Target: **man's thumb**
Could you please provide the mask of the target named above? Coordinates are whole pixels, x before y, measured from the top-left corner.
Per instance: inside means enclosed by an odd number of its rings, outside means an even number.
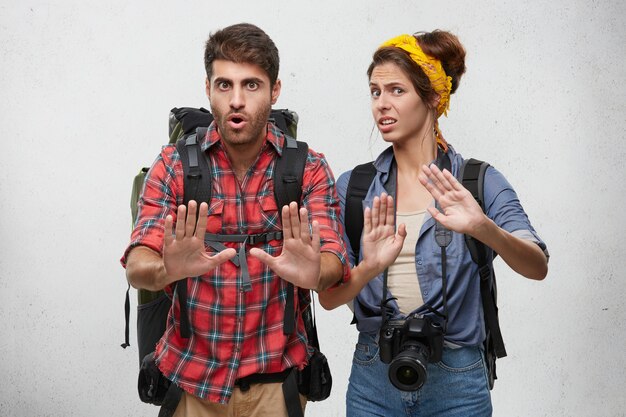
[[[273,257],[262,250],[258,248],[251,248],[250,251],[250,255],[256,258],[263,263],[272,268],[273,265],[275,261]]]

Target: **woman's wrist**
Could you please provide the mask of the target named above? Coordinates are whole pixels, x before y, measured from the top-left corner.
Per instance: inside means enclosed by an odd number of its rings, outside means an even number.
[[[371,263],[368,259],[362,259],[357,266],[353,270],[353,274],[356,270],[358,278],[367,282],[381,273],[384,269],[380,265]]]

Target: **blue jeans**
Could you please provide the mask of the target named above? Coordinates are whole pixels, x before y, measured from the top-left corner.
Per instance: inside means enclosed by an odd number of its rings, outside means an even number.
[[[479,417],[492,415],[492,406],[483,353],[481,347],[465,347],[456,349],[444,348],[441,362],[427,364],[427,380],[420,390],[410,392],[400,391],[391,384],[388,375],[388,365],[380,361],[378,344],[372,336],[361,333],[355,350],[347,394],[347,417],[423,417],[438,416]]]

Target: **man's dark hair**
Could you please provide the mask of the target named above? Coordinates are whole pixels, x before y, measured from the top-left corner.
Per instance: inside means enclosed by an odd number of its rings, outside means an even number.
[[[242,23],[226,27],[210,35],[206,43],[204,57],[206,73],[210,80],[212,73],[212,65],[213,61],[221,59],[237,63],[245,63],[257,65],[265,71],[270,80],[270,85],[272,88],[278,78],[279,64],[279,57],[278,50],[270,37],[262,30],[254,25],[246,23]]]

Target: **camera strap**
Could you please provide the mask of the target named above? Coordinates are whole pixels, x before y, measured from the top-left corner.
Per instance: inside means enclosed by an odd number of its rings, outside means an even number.
[[[446,247],[451,243],[452,237],[452,232],[436,221],[435,226],[435,238],[436,242],[441,249],[442,277],[442,293],[444,313],[443,316],[444,321],[442,326],[445,335],[447,332],[448,316],[447,291],[447,262]],[[451,162],[448,156],[442,149],[438,148],[438,151],[436,163],[437,167],[442,171],[446,168],[451,173]],[[435,201],[435,208],[441,212],[441,207],[437,201]]]
[[[435,223],[435,239],[441,250],[442,276],[442,291],[444,314],[443,313],[444,318],[443,329],[445,335],[447,333],[448,315],[447,292],[447,272],[446,268],[447,262],[446,248],[450,243],[452,239],[452,232],[444,227],[438,222]],[[437,210],[441,210],[438,203],[435,206]]]
[[[381,311],[382,323],[384,323],[390,319],[391,313],[389,310],[388,312],[387,303],[397,298],[392,296],[387,297],[388,291],[387,285],[388,281],[388,268],[386,268],[383,273],[383,280],[381,306]]]
[[[442,275],[442,290],[443,306],[444,312],[442,314],[428,304],[424,306],[432,313],[442,318],[443,322],[442,327],[445,335],[447,330],[448,316],[447,289],[447,270],[446,266],[447,262],[446,248],[451,242],[453,233],[438,222],[435,222],[435,239],[438,245],[441,249]],[[384,269],[383,280],[381,306],[381,312],[382,322],[385,323],[390,317],[391,313],[387,307],[387,303],[396,298],[391,295],[388,298],[388,269]],[[435,163],[440,170],[446,169],[451,172],[451,162],[447,154],[439,146],[437,149],[437,157]],[[441,211],[439,203],[435,202],[436,209]],[[397,175],[397,170],[393,173]]]

